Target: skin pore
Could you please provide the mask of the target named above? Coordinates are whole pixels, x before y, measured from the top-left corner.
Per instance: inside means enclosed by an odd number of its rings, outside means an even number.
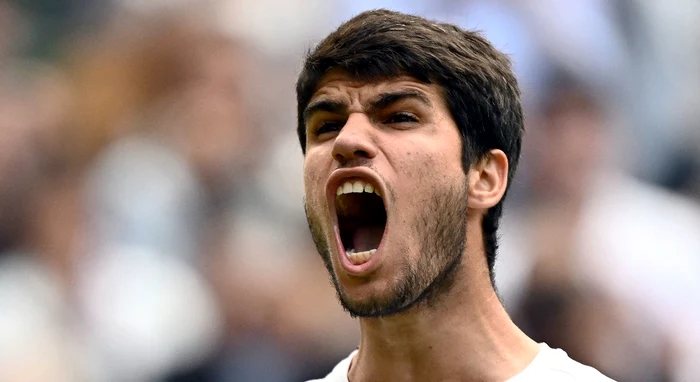
[[[341,72],[331,71],[325,75],[304,113],[307,135],[304,169],[306,211],[313,238],[335,285],[342,304],[352,314],[360,317],[361,343],[348,375],[351,382],[396,380],[407,381],[504,381],[523,370],[537,354],[540,348],[514,325],[503,308],[491,284],[484,251],[481,220],[485,212],[500,201],[506,191],[508,168],[507,156],[501,150],[492,150],[481,160],[472,164],[466,174],[462,166],[462,146],[460,136],[437,86],[419,82],[409,77],[373,82],[356,81]],[[387,229],[371,266],[359,274],[347,268],[340,259],[343,255],[337,245],[329,180],[350,169],[358,169],[385,191],[382,195],[387,212]]]

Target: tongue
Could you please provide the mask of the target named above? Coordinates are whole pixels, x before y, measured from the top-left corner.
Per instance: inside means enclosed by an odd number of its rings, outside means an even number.
[[[353,245],[356,253],[367,251],[373,249],[377,249],[381,241],[384,231],[384,225],[376,225],[374,226],[361,226],[356,229],[353,238]]]

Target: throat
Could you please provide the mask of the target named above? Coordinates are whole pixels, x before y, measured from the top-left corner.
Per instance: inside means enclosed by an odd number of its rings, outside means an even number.
[[[338,218],[339,232],[343,247],[348,254],[366,254],[356,259],[358,262],[371,255],[371,251],[378,249],[384,234],[387,221],[387,215],[383,201],[377,194],[361,193],[342,194],[336,198],[336,210]]]
[[[352,247],[347,249],[353,249],[357,252],[362,252],[377,249],[381,241],[385,227],[382,225],[365,225],[356,228],[352,236]]]
[[[365,318],[360,320],[362,336],[360,350],[353,361],[348,374],[350,380],[426,381],[439,380],[478,380],[489,381],[508,380],[526,368],[540,351],[540,346],[518,329],[508,316],[493,290],[482,285],[477,295],[463,294],[452,296],[453,300],[448,309],[425,308],[419,312],[384,318]],[[479,309],[473,309],[477,303]]]

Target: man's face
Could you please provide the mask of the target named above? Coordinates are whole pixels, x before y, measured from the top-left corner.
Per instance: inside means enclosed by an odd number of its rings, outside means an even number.
[[[306,214],[315,244],[329,272],[343,306],[354,316],[367,317],[385,316],[403,311],[448,286],[464,252],[467,214],[467,182],[461,163],[461,139],[437,86],[425,84],[408,77],[369,83],[356,81],[341,73],[330,72],[324,79],[310,101],[305,113],[307,139],[304,171]]]

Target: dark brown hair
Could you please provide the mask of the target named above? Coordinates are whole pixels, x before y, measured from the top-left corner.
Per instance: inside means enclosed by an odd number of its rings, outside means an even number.
[[[454,25],[429,21],[421,17],[385,10],[375,10],[362,13],[343,24],[308,53],[297,83],[298,136],[304,154],[306,143],[306,131],[303,112],[326,72],[337,68],[356,79],[369,82],[409,75],[424,83],[433,83],[439,86],[454,121],[460,131],[463,149],[462,165],[466,173],[471,163],[480,160],[492,149],[500,149],[506,154],[509,162],[509,185],[512,180],[520,155],[523,130],[523,118],[519,89],[508,58],[497,50],[477,32],[464,30]],[[503,206],[503,201],[491,208],[484,217],[482,226],[488,266],[492,282],[494,278],[493,270],[498,243],[497,232]]]

